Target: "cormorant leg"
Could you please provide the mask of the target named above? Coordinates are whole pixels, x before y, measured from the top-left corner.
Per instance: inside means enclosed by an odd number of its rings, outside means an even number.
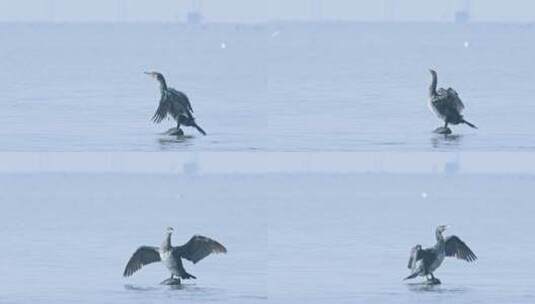
[[[180,127],[181,123],[181,121],[180,117],[181,116],[177,117],[176,122],[177,120],[177,125],[176,130],[172,135],[180,136],[184,135],[184,134]]]
[[[446,119],[444,126],[442,127],[438,127],[438,128],[434,130],[434,133],[447,135],[450,134],[451,134],[451,130],[448,127],[449,122]]]
[[[434,276],[431,272],[431,279],[432,277],[431,282],[434,284],[441,284],[441,281],[435,277]]]
[[[162,281],[161,283],[160,281],[160,285],[169,285],[172,281],[173,283],[174,277],[174,276],[175,275],[171,274],[171,277]]]

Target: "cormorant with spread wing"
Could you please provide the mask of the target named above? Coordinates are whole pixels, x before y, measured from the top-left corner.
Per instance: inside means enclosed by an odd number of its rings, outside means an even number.
[[[171,273],[171,277],[161,283],[164,284],[180,284],[180,278],[185,279],[196,279],[196,277],[186,272],[182,263],[182,258],[189,260],[195,264],[212,253],[227,253],[226,248],[218,242],[207,237],[196,235],[191,238],[187,243],[181,246],[173,247],[171,244],[171,236],[174,228],[168,227],[166,233],[166,237],[160,247],[140,246],[134,253],[126,265],[123,276],[127,277],[139,270],[145,265],[157,262],[162,262],[168,269]]]
[[[445,122],[444,127],[437,128],[434,132],[442,134],[450,134],[451,130],[447,127],[449,123],[455,125],[463,123],[473,128],[477,129],[477,127],[464,119],[463,115],[461,114],[464,109],[464,105],[456,91],[451,88],[446,89],[442,88],[437,89],[437,74],[435,70],[430,70],[432,77],[432,82],[429,88],[429,106],[432,112],[439,118]]]
[[[439,267],[440,267],[445,257],[455,257],[470,262],[476,261],[477,257],[472,251],[461,239],[454,235],[444,238],[442,234],[449,226],[441,225],[436,228],[436,237],[437,243],[432,248],[422,249],[422,245],[416,245],[411,251],[408,267],[411,271],[410,275],[403,280],[405,280],[414,278],[418,276],[425,276],[430,284],[440,284],[440,280],[434,277],[433,272]]]
[[[180,127],[181,125],[195,127],[201,134],[206,135],[206,132],[201,127],[197,125],[193,116],[193,110],[188,97],[183,93],[167,86],[164,76],[158,72],[145,72],[145,74],[149,75],[156,79],[160,84],[161,97],[160,100],[159,105],[152,119],[154,123],[159,123],[169,115],[176,121],[177,125],[176,131],[172,135],[183,135],[183,132]]]

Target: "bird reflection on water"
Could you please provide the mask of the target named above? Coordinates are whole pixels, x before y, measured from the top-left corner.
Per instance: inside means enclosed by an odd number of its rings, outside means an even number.
[[[190,300],[194,299],[198,300],[200,296],[203,299],[208,301],[217,299],[226,298],[226,291],[218,288],[212,288],[200,287],[195,284],[164,285],[160,285],[157,287],[143,286],[137,285],[127,284],[123,286],[127,292],[132,292],[155,293],[161,296],[162,294],[166,297],[180,298],[184,300]]]
[[[439,285],[430,284],[424,283],[408,283],[407,286],[409,291],[417,293],[424,293],[447,294],[461,294],[466,292],[467,290],[464,288],[459,287],[451,288],[444,288],[443,286]]]
[[[435,134],[431,139],[431,143],[433,148],[441,148],[456,147],[460,147],[463,139],[463,135],[458,134],[440,135]]]
[[[167,150],[172,150],[176,149],[176,144],[182,144],[182,147],[188,147],[193,145],[193,140],[196,136],[189,136],[185,135],[187,136],[170,136],[163,137],[158,139],[158,143],[160,147],[160,150],[166,151]]]
[[[153,291],[158,289],[159,288],[151,287],[146,287],[138,286],[130,284],[125,284],[124,287],[126,290],[141,291]]]

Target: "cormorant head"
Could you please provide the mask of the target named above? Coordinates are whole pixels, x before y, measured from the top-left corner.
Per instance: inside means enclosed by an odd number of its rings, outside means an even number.
[[[167,227],[166,232],[168,234],[172,234],[174,231],[175,230],[171,227]]]
[[[429,72],[434,76],[438,75],[437,74],[437,72],[435,70],[431,69],[429,69]]]
[[[440,225],[437,227],[437,231],[439,231],[441,233],[445,231],[445,230],[449,228],[449,225]]]
[[[151,72],[143,72],[148,75],[149,75],[160,82],[161,82],[165,81],[164,77],[161,73],[153,71]]]

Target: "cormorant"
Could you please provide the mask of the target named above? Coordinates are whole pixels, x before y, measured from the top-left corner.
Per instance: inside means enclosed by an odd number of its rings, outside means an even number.
[[[434,132],[442,134],[450,134],[451,130],[447,127],[449,123],[455,125],[463,123],[473,128],[478,129],[475,125],[465,120],[461,113],[464,109],[464,105],[459,97],[458,93],[454,89],[450,88],[446,89],[442,88],[437,89],[437,74],[435,70],[429,69],[432,76],[432,82],[429,88],[429,106],[432,112],[445,122],[444,127],[437,128]]]
[[[196,235],[191,238],[187,243],[181,246],[173,247],[171,244],[171,236],[174,231],[172,227],[168,227],[166,233],[166,238],[159,247],[141,246],[136,250],[126,265],[123,275],[125,277],[131,276],[135,272],[139,270],[145,265],[156,262],[162,262],[168,269],[171,273],[171,277],[161,283],[164,284],[180,284],[180,278],[185,279],[196,279],[196,277],[186,272],[182,263],[182,258],[189,260],[195,264],[212,253],[227,253],[226,247],[216,241],[204,236]]]
[[[197,125],[193,116],[193,110],[188,97],[183,93],[167,86],[164,76],[158,72],[145,72],[145,74],[149,75],[156,79],[160,84],[161,98],[160,97],[159,105],[152,119],[156,123],[160,123],[169,114],[177,123],[177,127],[176,132],[172,135],[183,135],[183,132],[180,127],[181,125],[195,127],[201,134],[206,135],[206,132],[201,127]]]
[[[414,278],[418,276],[425,276],[430,284],[440,284],[440,280],[434,277],[433,272],[439,267],[440,267],[445,257],[455,257],[470,262],[475,261],[477,258],[470,248],[460,239],[455,235],[444,238],[442,234],[449,226],[441,225],[436,228],[436,239],[437,243],[432,247],[423,250],[421,245],[417,245],[411,250],[410,257],[408,264],[408,268],[411,269],[411,274],[404,279],[405,280]]]

